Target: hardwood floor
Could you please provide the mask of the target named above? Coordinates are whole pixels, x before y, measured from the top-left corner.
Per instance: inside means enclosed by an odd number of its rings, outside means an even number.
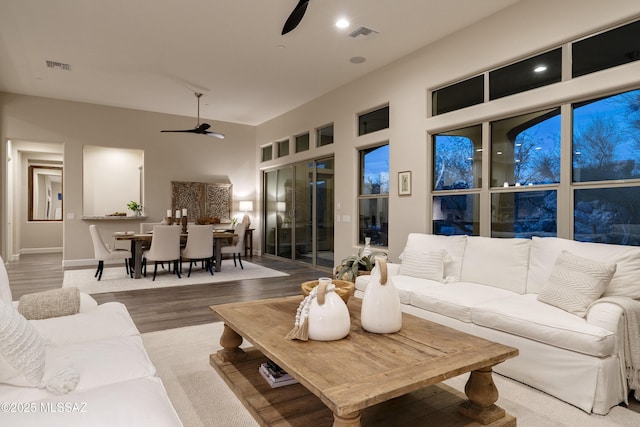
[[[254,263],[285,272],[290,276],[271,278],[242,280],[220,283],[213,286],[207,284],[98,294],[92,295],[99,304],[111,301],[118,301],[126,306],[141,333],[207,323],[218,320],[209,309],[210,305],[239,301],[286,296],[300,294],[300,283],[330,274],[329,270],[312,268],[306,265],[267,257],[253,257],[247,259]],[[61,254],[40,254],[36,255],[22,255],[19,261],[6,264],[14,301],[24,294],[62,287],[64,273],[61,264],[62,258]]]

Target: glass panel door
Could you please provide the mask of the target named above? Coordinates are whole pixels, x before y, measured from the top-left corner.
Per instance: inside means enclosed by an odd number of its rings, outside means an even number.
[[[327,159],[316,162],[315,175],[315,184],[316,189],[315,196],[316,202],[315,219],[316,265],[328,267],[333,267],[334,255],[334,159]]]
[[[264,253],[278,256],[320,266],[333,267],[334,249],[334,181],[333,158],[324,160],[303,162],[264,173],[264,192],[265,196],[264,219],[265,224]]]

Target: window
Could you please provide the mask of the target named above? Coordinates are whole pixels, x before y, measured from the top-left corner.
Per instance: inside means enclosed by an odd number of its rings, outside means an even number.
[[[491,187],[504,186],[537,185],[542,184],[559,183],[560,179],[560,108],[546,110],[522,115],[497,121],[491,123]]]
[[[491,236],[509,238],[519,237],[529,238],[533,236],[556,236],[557,232],[556,216],[557,212],[557,193],[554,189],[546,191],[515,191],[495,193],[491,194]]]
[[[333,139],[333,125],[330,125],[323,128],[317,129],[317,147],[321,147],[326,145],[333,144],[334,140]]]
[[[359,242],[364,243],[365,236],[371,238],[371,245],[378,246],[388,246],[388,208],[389,186],[389,144],[365,149],[359,151],[360,165],[359,206]]]
[[[640,188],[638,181],[640,177],[640,99],[640,89],[573,105],[573,121],[572,174],[574,185],[574,236],[575,240],[631,245],[640,245]]]
[[[613,188],[577,189],[574,194],[574,239],[580,241],[597,242],[615,244],[640,246],[640,187],[620,187]]]
[[[384,107],[358,116],[358,136],[361,136],[370,133],[389,128],[389,105]]]
[[[481,103],[484,101],[484,76],[480,75],[464,81],[433,91],[432,96],[432,115],[434,116]]]
[[[573,182],[580,182],[634,179],[640,178],[640,113],[640,89],[604,98],[573,105]]]
[[[479,235],[479,194],[436,196],[433,199],[433,206],[432,210],[433,218],[433,230],[434,234],[445,235]]]
[[[639,21],[575,42],[572,46],[572,76],[576,77],[635,61],[640,59],[640,21]]]
[[[481,187],[482,162],[482,128],[480,124],[470,127],[434,135],[434,162],[433,175],[434,190],[466,189]]]
[[[289,154],[289,140],[288,139],[281,141],[277,142],[278,152],[278,158],[286,156]]]
[[[309,150],[309,133],[304,133],[306,134],[300,135],[295,137],[295,152],[297,153]]]
[[[489,84],[490,100],[496,99],[517,93],[529,90],[561,81],[561,61],[562,59],[561,48],[557,48],[549,52],[500,68],[489,73]]]
[[[264,162],[272,160],[272,145],[268,145],[263,147],[262,148],[262,158],[261,156],[262,162]]]

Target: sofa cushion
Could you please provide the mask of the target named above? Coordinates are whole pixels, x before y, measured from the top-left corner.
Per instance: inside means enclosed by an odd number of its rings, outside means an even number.
[[[409,233],[405,249],[416,249],[429,251],[442,249],[447,251],[448,260],[445,264],[444,269],[444,275],[447,281],[459,281],[460,277],[463,257],[465,252],[465,248],[468,236],[464,235],[456,236],[448,236],[417,233]]]
[[[521,294],[525,293],[529,258],[530,240],[514,238],[494,238],[473,236],[468,239],[462,264],[461,281],[477,283],[509,290]]]
[[[413,293],[422,289],[427,288],[445,286],[441,282],[433,280],[413,277],[411,276],[398,275],[393,277],[393,282],[396,288],[401,304],[411,304],[411,297]]]
[[[405,248],[403,255],[402,262],[400,266],[400,274],[402,275],[433,280],[440,282],[444,281],[445,250],[435,250],[431,251],[424,249]]]
[[[545,285],[554,267],[554,262],[564,249],[576,255],[608,263],[616,263],[616,271],[609,285],[605,291],[603,296],[625,296],[635,299],[640,299],[640,281],[638,277],[640,270],[640,247],[583,242],[551,237],[542,238],[538,237],[532,237],[531,257],[527,283],[527,293],[539,293]]]
[[[540,302],[534,294],[525,294],[485,302],[474,307],[472,314],[472,320],[474,324],[526,338],[557,347],[599,357],[604,357],[614,354],[615,346],[615,334],[601,327],[588,324],[585,319],[550,305]]]
[[[181,427],[182,424],[173,407],[159,378],[155,377],[147,377],[116,383],[59,397],[53,396],[36,402],[38,411],[26,413],[0,411],[0,425],[5,426],[38,427],[76,427],[97,426],[120,427],[142,426],[165,427]]]
[[[599,298],[609,284],[616,269],[616,264],[609,264],[577,256],[567,251],[563,251],[556,261],[554,269],[551,274],[548,283],[538,296],[538,300],[557,307],[581,317],[584,317],[590,304]]]
[[[507,297],[513,295],[513,292],[490,286],[480,285],[476,283],[459,282],[444,285],[424,287],[414,289],[411,296],[410,305],[433,312],[465,322],[471,322],[471,313],[474,306],[484,302]],[[393,282],[397,284],[395,276]]]
[[[138,335],[139,333],[126,308],[122,303],[110,302],[99,305],[94,311],[82,312],[75,315],[38,320],[30,320],[29,322],[49,344],[62,345],[122,336]]]
[[[44,342],[34,327],[19,313],[15,309],[11,303],[0,302],[0,382],[20,386],[28,386],[37,387],[42,383],[45,367],[45,349]]]
[[[114,383],[155,375],[155,368],[149,359],[145,350],[140,336],[120,337],[61,346],[46,346],[46,364],[47,368],[43,380],[48,382],[48,372],[59,372],[60,368],[70,366],[79,373],[79,380],[75,390],[66,396],[70,398],[78,391],[91,389]],[[45,389],[16,387],[0,384],[0,394],[5,401],[26,402],[49,398],[53,395]]]

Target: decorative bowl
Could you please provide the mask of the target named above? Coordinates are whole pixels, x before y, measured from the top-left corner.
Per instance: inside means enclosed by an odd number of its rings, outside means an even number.
[[[355,284],[350,281],[332,279],[332,283],[336,286],[335,292],[342,298],[345,303],[347,303],[348,299],[354,294],[355,290]],[[319,284],[319,280],[314,280],[312,281],[308,281],[301,284],[302,293],[305,297],[309,294],[311,290]]]

